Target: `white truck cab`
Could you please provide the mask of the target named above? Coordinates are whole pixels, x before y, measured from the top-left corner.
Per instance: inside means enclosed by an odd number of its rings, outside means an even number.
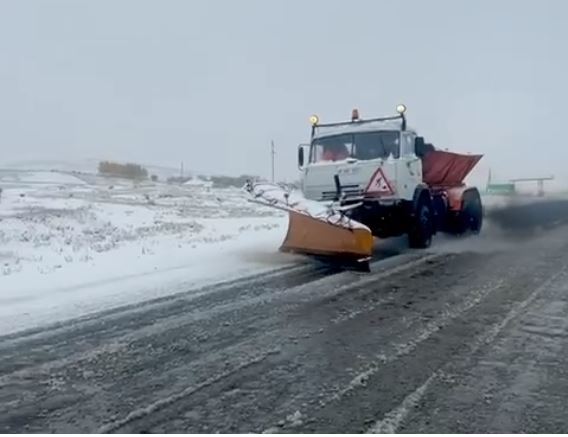
[[[405,108],[403,104],[397,107],[398,116],[366,120],[359,119],[358,110],[353,110],[351,122],[320,124],[317,116],[311,116],[312,130],[310,145],[301,145],[299,149],[299,166],[302,173],[302,190],[306,198],[319,201],[332,201],[337,199],[339,187],[344,200],[371,199],[384,203],[388,203],[399,200],[412,200],[416,189],[422,182],[422,163],[415,150],[415,141],[417,134],[412,130],[406,129]],[[338,179],[340,187],[336,186]]]

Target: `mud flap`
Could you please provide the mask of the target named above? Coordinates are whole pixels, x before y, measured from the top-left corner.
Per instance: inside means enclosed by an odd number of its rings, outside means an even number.
[[[297,211],[289,211],[289,225],[286,237],[280,248],[280,251],[309,255],[328,263],[336,264],[362,271],[368,270],[373,248],[373,237],[370,231],[364,228],[347,228]]]

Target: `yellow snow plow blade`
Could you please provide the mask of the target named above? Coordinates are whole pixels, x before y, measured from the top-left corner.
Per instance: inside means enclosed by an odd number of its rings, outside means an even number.
[[[352,261],[368,261],[372,254],[373,246],[373,236],[367,228],[348,228],[325,221],[293,210],[289,210],[289,225],[287,235],[280,249],[285,252],[289,252],[334,258]]]

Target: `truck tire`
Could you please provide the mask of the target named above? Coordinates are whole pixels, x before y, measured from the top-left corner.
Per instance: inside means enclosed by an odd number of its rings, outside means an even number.
[[[464,192],[463,203],[463,209],[461,214],[462,222],[462,228],[464,232],[470,232],[473,234],[479,234],[481,231],[483,223],[483,212],[481,198],[478,189],[471,189]]]
[[[408,234],[408,240],[410,248],[418,248],[422,249],[430,247],[432,241],[434,222],[434,218],[431,200],[429,195],[421,195],[415,206],[412,216],[410,227]]]
[[[434,234],[440,231],[445,229],[447,226],[447,219],[448,211],[447,202],[445,198],[440,195],[434,195],[432,198],[432,204],[434,219]]]

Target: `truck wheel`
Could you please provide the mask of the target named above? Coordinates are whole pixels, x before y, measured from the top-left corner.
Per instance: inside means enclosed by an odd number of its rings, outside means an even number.
[[[481,231],[483,222],[483,212],[481,198],[477,189],[467,190],[464,194],[462,215],[463,225],[464,232],[471,232],[478,235]]]
[[[408,236],[409,246],[412,248],[427,248],[431,246],[433,231],[433,213],[431,203],[426,196],[422,196],[416,206],[416,211],[414,212],[410,230]]]

